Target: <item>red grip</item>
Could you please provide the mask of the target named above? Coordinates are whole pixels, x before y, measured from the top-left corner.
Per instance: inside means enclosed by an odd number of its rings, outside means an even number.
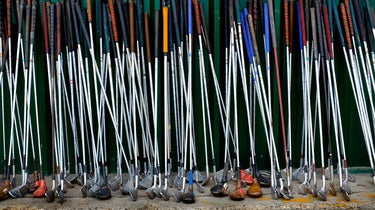
[[[352,44],[351,42],[349,29],[348,25],[348,21],[345,9],[345,6],[342,2],[340,5],[340,9],[342,14],[344,29],[346,39],[349,50],[350,49],[352,48]]]
[[[118,42],[118,37],[117,26],[116,22],[114,6],[114,2],[113,0],[109,0],[108,3],[108,4],[110,15],[112,27],[114,39],[115,42]]]
[[[11,1],[9,0],[7,0],[6,4],[7,10],[7,37],[9,38],[11,35]]]
[[[322,7],[324,23],[326,36],[327,42],[327,47],[329,52],[330,58],[331,59],[333,59],[332,41],[331,39],[330,28],[328,17],[328,12],[327,5],[323,5]]]
[[[86,1],[87,5],[87,13],[88,21],[91,22],[92,22],[92,13],[91,4],[91,0],[88,0]]]
[[[47,15],[46,6],[46,2],[43,2],[42,5],[43,21],[44,36],[45,52],[48,53],[49,51],[49,44],[48,39],[49,41],[48,32],[48,24]]]
[[[289,12],[288,1],[286,0],[284,0],[283,4],[284,8],[284,24],[285,36],[285,40],[286,46],[289,46]]]
[[[299,0],[300,14],[300,19],[302,30],[302,40],[303,46],[306,46],[306,33],[305,18],[304,13],[303,0]]]
[[[193,0],[192,2],[193,4],[195,17],[196,21],[197,31],[198,35],[201,35],[202,34],[201,29],[201,23],[199,9],[198,2],[197,0]]]

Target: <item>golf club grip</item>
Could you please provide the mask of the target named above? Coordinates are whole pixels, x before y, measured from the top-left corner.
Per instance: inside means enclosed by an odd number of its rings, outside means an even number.
[[[142,6],[141,2],[143,1],[137,1],[136,6],[137,4],[137,9],[138,25],[139,37],[139,41],[140,47],[143,47],[144,45],[144,31],[143,27],[144,27],[143,21],[142,17],[143,18]]]
[[[88,34],[88,33],[83,20],[82,15],[79,4],[78,3],[77,1],[75,4],[75,7],[78,19],[80,23],[82,28],[82,32],[86,41],[87,45],[89,49],[91,48],[90,44],[90,40]]]
[[[199,9],[198,1],[196,0],[192,0],[193,2],[194,11],[195,15],[195,19],[197,30],[197,34],[200,35],[202,34],[201,25],[201,19]]]
[[[350,31],[351,36],[354,36],[354,32],[352,19],[352,15],[350,10],[349,1],[350,0],[344,0],[344,3],[347,16],[348,20],[349,31]]]
[[[68,43],[68,50],[71,51],[73,50],[73,34],[71,15],[71,10],[70,6],[69,1],[65,1],[66,18],[67,27],[67,31],[69,35],[70,41]],[[101,28],[100,26],[99,28]]]
[[[226,49],[230,48],[229,47],[229,39],[228,34],[229,32],[228,27],[229,29],[228,20],[228,11],[229,13],[228,6],[228,0],[224,0],[223,2],[224,6],[224,44]]]
[[[270,24],[271,36],[271,37],[273,48],[277,48],[277,44],[276,37],[274,17],[273,10],[273,2],[272,0],[268,0],[269,19]]]
[[[208,54],[212,54],[212,51],[209,39],[206,23],[204,13],[204,8],[202,3],[199,3],[199,8],[200,12],[201,22],[202,25],[204,38],[208,53]]]
[[[289,46],[289,8],[288,1],[286,0],[283,1],[284,13],[284,21],[285,43],[286,46]]]
[[[111,18],[108,18],[108,25],[107,23],[109,35],[108,38],[109,38],[108,49],[109,49],[108,52],[111,52],[110,49],[111,51],[112,49],[112,54],[114,58],[118,58],[118,56],[115,44],[114,35],[112,25]],[[109,10],[108,6],[106,9],[107,15],[107,17],[110,17]],[[109,45],[110,43],[111,47],[109,47]]]
[[[310,41],[310,29],[309,25],[310,23],[309,6],[310,6],[309,3],[311,1],[306,1],[304,4],[304,11],[305,27],[306,41]],[[319,7],[318,7],[316,8],[321,8]]]
[[[229,0],[228,3],[229,3],[228,7],[228,11],[229,25],[229,34],[230,32],[230,28],[233,27],[234,16],[233,11],[233,0]]]
[[[4,1],[0,1],[0,37],[3,37],[3,26],[2,22],[3,24],[2,19],[3,21],[2,16],[3,18],[2,9],[2,2]]]
[[[92,13],[91,0],[86,0],[87,8],[87,12],[88,22],[92,22]]]
[[[346,41],[347,41],[347,45],[349,49],[352,49],[352,45],[350,37],[347,18],[345,10],[345,6],[342,2],[340,5],[340,8],[342,15],[344,28]]]
[[[163,53],[167,53],[168,51],[168,7],[164,6],[163,8],[162,6],[163,23]]]
[[[109,37],[108,18],[108,10],[107,5],[103,3],[102,6],[103,25],[104,39],[104,53],[108,53],[110,52],[109,45]]]
[[[345,41],[343,33],[341,26],[340,20],[339,17],[338,10],[336,6],[332,6],[334,15],[337,28],[338,32],[339,32],[339,36],[342,47],[345,47]]]
[[[188,15],[187,13],[188,19],[187,18],[188,25],[188,34],[192,34],[192,7],[191,3],[192,4],[191,0],[189,0],[187,1],[188,11]]]
[[[21,33],[22,32],[22,28],[23,24],[22,25],[23,16],[24,4],[24,0],[21,0],[19,9],[19,13],[17,14],[19,14],[18,19],[18,33]]]
[[[322,18],[321,17],[321,8],[319,2],[319,0],[315,0],[316,6],[317,9],[315,10],[316,14],[317,30],[318,35],[317,35],[319,46],[320,52],[320,56],[323,56],[324,51],[323,36]]]
[[[8,38],[11,37],[11,4],[10,0],[7,0],[6,4],[7,10],[7,36]]]
[[[44,36],[44,43],[45,47],[45,51],[47,54],[49,50],[48,33],[48,25],[46,6],[46,2],[43,2],[42,5],[43,24]]]
[[[371,25],[370,24],[371,28],[374,28],[375,26],[374,20],[372,14],[373,9],[370,4],[369,1],[370,0],[365,0],[366,4],[366,8],[368,12],[369,17]]]
[[[297,0],[296,4],[297,10],[296,8],[297,14],[297,21],[299,36],[299,49],[301,50],[303,49],[302,34],[301,16],[299,8],[299,4]]]
[[[245,22],[244,17],[246,9],[245,9],[243,13],[240,14],[241,25],[242,27],[243,33],[243,37],[245,44],[247,55],[249,62],[251,61],[250,51],[249,46],[248,40],[246,26],[247,28],[246,24],[246,20]]]
[[[174,25],[175,27],[175,37],[177,44],[177,46],[180,46],[181,42],[179,27],[178,22],[178,18],[176,10],[176,5],[175,0],[171,0],[171,6],[173,18]]]
[[[120,1],[117,1],[117,4],[119,16],[121,27],[123,39],[123,41],[126,49],[127,48],[129,47],[128,43],[127,36],[126,26],[123,13],[123,9]]]
[[[113,34],[114,38],[113,36],[115,42],[118,42],[118,36],[116,20],[114,7],[114,3],[112,2],[115,0],[109,0],[108,3],[109,10],[110,16],[112,27]]]
[[[258,48],[254,26],[252,15],[248,14],[247,16],[250,28],[250,33],[253,44],[254,53],[255,53],[256,64],[260,65],[260,60]]]
[[[74,28],[75,34],[77,45],[80,45],[80,39],[78,29],[77,17],[75,11],[74,0],[70,0],[70,4],[71,12],[73,18]]]
[[[253,3],[253,10],[252,14],[253,20],[254,30],[257,31],[258,13],[258,0],[254,0]]]
[[[333,16],[332,12],[333,12],[332,6],[333,8],[332,4],[333,6],[332,0],[328,0],[328,12],[329,22],[331,33],[331,37],[333,42],[333,29],[334,31],[333,26]]]
[[[249,29],[249,23],[246,17],[244,15],[243,19],[244,18],[246,34],[246,38],[248,41],[248,51],[250,59],[250,64],[253,64],[254,62],[253,57],[254,59],[254,53],[253,44],[251,36]]]
[[[135,52],[135,31],[134,14],[134,4],[132,0],[129,0],[128,7],[129,5],[129,17],[130,33],[130,52]]]
[[[97,8],[97,21],[98,19],[97,26],[99,34],[99,37],[102,38],[103,36],[103,22],[102,17],[103,19],[102,12],[103,14],[102,8],[101,1],[98,1],[96,6]]]
[[[323,15],[325,30],[326,37],[327,43],[326,47],[327,46],[330,58],[331,59],[333,59],[333,53],[331,43],[332,43],[331,36],[331,32],[329,23],[328,10],[327,5],[323,5],[322,7]]]
[[[155,58],[158,58],[159,54],[159,34],[160,26],[159,22],[160,22],[159,18],[160,14],[160,10],[156,10],[155,13],[155,17],[154,15],[155,21],[155,37],[154,46],[155,44],[154,49],[154,54]]]
[[[149,20],[148,13],[144,12],[145,31],[146,47],[146,51],[147,59],[148,63],[151,63],[151,52],[150,45],[149,28]]]
[[[270,38],[269,21],[268,4],[269,3],[264,3],[264,22],[265,38],[265,50],[267,53],[270,52]]]
[[[291,1],[289,4],[289,25],[288,23],[289,27],[289,51],[292,52],[293,42],[293,34],[294,18],[294,1]]]
[[[57,54],[60,54],[61,52],[61,5],[60,3],[56,3],[56,26],[57,42]]]
[[[36,4],[37,4],[36,0],[32,0],[31,18],[30,35],[30,43],[34,44],[35,35],[35,31],[36,15]]]
[[[316,20],[315,9],[313,6],[311,9],[310,7],[311,19],[312,35],[313,40],[313,44],[314,50],[313,49],[314,60],[317,60],[318,58],[318,52],[317,48],[318,50],[317,39],[317,33]]]
[[[358,30],[358,26],[356,22],[356,18],[352,18],[354,31],[355,37],[354,35],[355,39],[355,40],[357,44],[357,46],[361,46],[360,36]],[[350,6],[350,10],[352,14],[355,14],[354,11],[353,5],[351,1]]]
[[[240,23],[240,11],[239,0],[234,0],[235,7],[236,17],[236,22],[239,23]]]
[[[373,20],[374,23],[375,21],[375,13],[374,8],[371,8],[371,15],[370,13],[371,18],[369,19]],[[372,25],[372,28],[375,28],[375,22],[373,27]]]
[[[366,23],[367,34],[369,34],[368,44],[369,48],[370,53],[371,52],[374,52],[374,38],[373,40],[370,36],[372,33],[372,29],[370,20],[369,22],[368,19],[371,19],[371,14],[367,13],[368,14],[365,14],[366,19],[367,17],[367,21],[365,21]]]
[[[30,0],[27,1],[26,10],[26,18],[25,29],[26,27],[25,41],[26,45],[25,46],[25,64],[25,68],[28,69],[29,67],[29,55],[28,57],[29,51],[29,44],[28,44],[30,40],[30,8],[31,4]]]
[[[360,9],[358,0],[352,0],[354,4],[355,15],[358,27],[359,27],[359,30],[361,35],[362,41],[366,41],[366,33],[362,17]]]
[[[52,4],[50,6],[50,53],[53,54],[55,53],[55,6],[56,5]],[[53,60],[51,60],[51,63],[53,63]]]
[[[305,19],[303,5],[303,1],[301,0],[299,0],[299,7],[300,13],[300,17],[302,37],[302,42],[303,46],[306,46],[306,30]]]

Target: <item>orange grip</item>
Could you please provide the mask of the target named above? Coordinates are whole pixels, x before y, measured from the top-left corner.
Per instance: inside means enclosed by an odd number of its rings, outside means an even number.
[[[352,17],[350,9],[349,0],[344,0],[344,3],[347,17],[349,29],[351,36],[354,36],[354,30],[352,22]]]
[[[92,22],[92,11],[91,4],[91,0],[88,0],[86,1],[87,5],[87,13],[88,21],[91,22]]]
[[[108,4],[110,15],[112,27],[114,39],[115,42],[118,42],[118,37],[117,26],[116,22],[114,6],[114,2],[113,0],[109,0],[108,3]]]
[[[193,0],[192,2],[193,4],[195,16],[196,21],[197,31],[198,35],[201,35],[202,31],[201,33],[201,23],[199,9],[198,2],[197,0]]]
[[[146,49],[147,59],[148,63],[151,63],[151,52],[150,45],[149,28],[149,18],[147,13],[145,11],[144,16],[145,31],[146,45]]]
[[[162,9],[163,21],[163,52],[166,53],[168,52],[168,7],[164,6]]]
[[[340,5],[340,9],[342,14],[343,22],[345,34],[346,39],[349,50],[350,49],[352,48],[352,44],[351,42],[349,29],[348,25],[348,21],[347,16],[345,10],[345,6],[342,2]]]
[[[10,37],[11,35],[11,1],[9,0],[7,0],[6,4],[7,10],[7,37]]]
[[[130,50],[131,52],[135,52],[135,39],[134,34],[135,36],[135,31],[134,26],[135,28],[134,17],[134,4],[132,0],[129,0],[129,13],[130,35]]]

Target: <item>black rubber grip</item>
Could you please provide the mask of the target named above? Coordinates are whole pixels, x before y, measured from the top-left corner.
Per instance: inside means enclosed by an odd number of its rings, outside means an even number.
[[[74,0],[70,0],[70,6],[73,19],[73,22],[75,34],[77,45],[80,45],[80,38],[78,28],[78,24],[76,14],[74,7],[75,7],[74,4]]]
[[[313,6],[311,9],[310,7],[311,17],[311,26],[312,30],[313,46],[314,50],[313,51],[314,56],[314,60],[317,60],[318,58],[318,53],[317,48],[318,50],[317,39],[317,33],[316,20],[315,9]]]
[[[369,35],[368,44],[370,52],[374,52],[375,48],[374,50],[374,39],[369,36],[372,34],[372,28],[370,18],[371,18],[369,14],[367,13],[365,13],[366,23],[367,34]]]
[[[77,1],[75,4],[75,8],[79,22],[80,22],[83,34],[87,44],[88,48],[91,48],[90,41],[86,27],[85,23],[84,22],[82,17],[82,13],[79,5]]]
[[[207,27],[205,18],[204,13],[204,8],[202,4],[203,3],[199,3],[199,7],[201,19],[202,21],[201,20],[203,31],[203,33],[205,44],[207,48],[208,54],[212,54],[211,46],[210,43],[208,35]]]
[[[102,38],[103,38],[103,19],[102,12],[103,14],[102,8],[101,1],[96,1],[97,13],[97,17],[96,17],[98,21],[97,22],[97,26],[99,34],[99,37]]]
[[[119,16],[121,28],[121,31],[125,48],[128,48],[129,46],[128,44],[127,33],[124,17],[124,15],[122,9],[123,9],[120,1],[117,1],[117,5]]]
[[[144,33],[143,26],[144,28],[143,12],[143,8],[142,1],[136,1],[137,7],[136,6],[137,14],[138,25],[139,37],[140,47],[143,47],[144,45]]]
[[[358,0],[352,0],[354,5],[356,21],[357,21],[357,25],[358,25],[362,40],[362,41],[366,41],[367,40],[366,36],[366,32],[364,24],[361,13],[361,11]]]
[[[159,56],[159,41],[160,25],[160,10],[156,10],[155,13],[155,33],[154,31],[155,35],[155,40],[154,45],[155,43],[155,49],[154,47],[155,52],[154,54],[155,58],[158,58]]]
[[[309,41],[310,41],[310,26],[309,28],[310,20],[310,16],[309,11],[310,13],[309,8],[310,8],[309,1],[305,1],[304,3],[304,7],[305,15],[304,14],[305,20],[306,36],[306,40]],[[321,7],[317,7],[315,8],[319,8]]]
[[[23,16],[24,4],[24,0],[21,0],[18,15],[19,13],[18,20],[18,33],[21,33],[22,32],[22,28],[23,24],[22,25]]]

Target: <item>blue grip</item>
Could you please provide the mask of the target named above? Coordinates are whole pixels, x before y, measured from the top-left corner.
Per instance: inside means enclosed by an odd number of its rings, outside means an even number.
[[[253,46],[251,38],[250,33],[249,25],[246,17],[244,15],[243,18],[243,25],[245,26],[244,31],[245,35],[244,33],[245,41],[246,39],[248,44],[247,49],[248,55],[250,64],[253,64],[253,60],[254,54]]]
[[[248,36],[246,28],[248,26],[244,25],[246,24],[244,18],[245,13],[246,15],[247,10],[245,11],[243,11],[243,14],[242,12],[240,16],[241,22],[243,24],[241,24],[243,32],[243,36],[245,44],[248,60],[250,63],[252,59],[251,60],[249,45],[247,37]]]
[[[340,41],[343,48],[345,45],[345,43],[343,33],[341,26],[341,23],[339,18],[338,11],[336,6],[333,6],[333,10],[335,18],[336,25],[339,33]]]
[[[268,3],[264,3],[264,21],[265,37],[265,50],[266,52],[270,52],[270,31],[269,22],[269,18]]]
[[[299,43],[300,49],[301,51],[303,47],[302,34],[302,29],[300,15],[299,4],[300,3],[296,2],[297,12],[298,21],[297,19],[298,26],[299,38]]]
[[[191,0],[188,0],[188,34],[192,34],[192,4]]]
[[[242,17],[241,18],[241,23],[244,23],[244,20],[243,20],[245,16],[249,15],[248,14],[248,12],[247,8],[244,8],[242,13],[240,14],[244,16]]]
[[[189,172],[189,185],[193,185],[193,173],[191,169]]]

